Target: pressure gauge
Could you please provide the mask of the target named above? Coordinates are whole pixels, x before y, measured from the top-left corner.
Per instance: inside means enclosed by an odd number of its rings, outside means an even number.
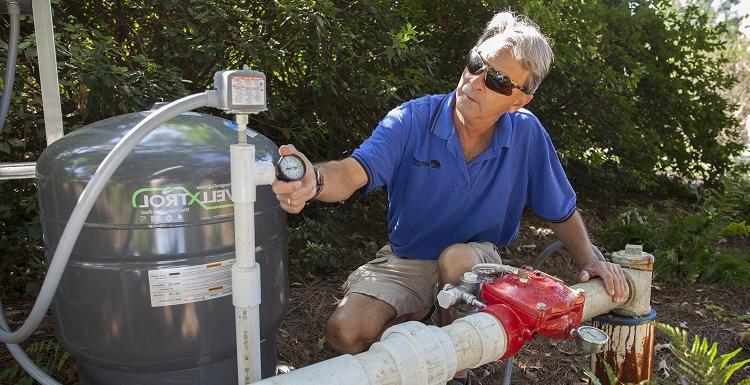
[[[609,339],[608,335],[602,330],[592,326],[580,326],[576,331],[579,349],[588,353],[598,353],[604,350],[605,345],[608,343]]]
[[[278,179],[289,182],[301,180],[304,176],[306,172],[306,167],[302,158],[293,154],[292,155],[282,156],[277,163]]]

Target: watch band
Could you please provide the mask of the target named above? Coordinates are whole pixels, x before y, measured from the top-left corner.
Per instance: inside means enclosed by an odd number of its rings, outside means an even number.
[[[316,199],[321,193],[323,189],[324,185],[324,178],[322,173],[321,173],[319,168],[315,166],[313,166],[313,168],[316,180],[316,191],[314,195],[311,199]]]

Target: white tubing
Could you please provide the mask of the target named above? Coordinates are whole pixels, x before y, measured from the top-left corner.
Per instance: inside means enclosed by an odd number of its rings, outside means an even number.
[[[484,313],[476,313],[457,320],[451,325],[441,328],[426,325],[413,321],[394,326],[385,331],[380,342],[373,344],[369,350],[354,356],[344,355],[258,382],[255,385],[298,385],[319,384],[344,385],[442,385],[452,378],[456,371],[479,366],[496,360],[505,354],[507,337],[504,328],[494,316]]]
[[[196,108],[208,106],[216,106],[218,98],[215,91],[206,91],[204,93],[188,96],[171,103],[155,111],[132,128],[126,134],[114,147],[98,167],[94,175],[84,189],[65,227],[49,265],[48,271],[37,299],[30,314],[19,329],[13,332],[6,328],[0,327],[0,342],[16,344],[24,340],[36,330],[48,309],[83,225],[98,197],[115,171],[137,144],[147,135],[163,123],[180,114]]]

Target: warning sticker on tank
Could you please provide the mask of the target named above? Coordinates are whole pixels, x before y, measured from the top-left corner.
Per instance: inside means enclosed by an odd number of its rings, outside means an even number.
[[[232,259],[208,264],[176,268],[148,270],[151,303],[152,307],[157,307],[175,305],[197,302],[231,295],[231,268],[236,260]]]

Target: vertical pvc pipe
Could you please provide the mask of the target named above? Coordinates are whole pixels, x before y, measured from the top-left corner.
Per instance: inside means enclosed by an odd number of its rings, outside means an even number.
[[[37,46],[37,54],[39,61],[39,66],[46,139],[48,145],[55,141],[63,136],[63,129],[57,65],[52,16],[51,2],[47,0],[32,0],[34,26]]]
[[[254,206],[257,186],[272,184],[275,178],[274,162],[268,161],[255,162],[255,146],[247,143],[246,130],[248,114],[236,114],[236,120],[238,126],[239,144],[230,145],[232,198],[234,203],[234,214],[236,258],[232,270],[232,285],[233,303],[235,307],[238,372],[238,384],[250,384],[261,379],[260,321],[259,310],[261,299],[260,267],[255,261],[255,249]]]
[[[239,384],[249,384],[261,379],[259,308],[261,298],[260,291],[260,279],[259,268],[255,260],[254,213],[255,192],[256,188],[255,179],[255,147],[251,144],[236,144],[230,146],[232,195],[234,203],[234,214],[236,259],[232,269],[232,279],[233,301],[235,308],[237,343],[238,377]]]

